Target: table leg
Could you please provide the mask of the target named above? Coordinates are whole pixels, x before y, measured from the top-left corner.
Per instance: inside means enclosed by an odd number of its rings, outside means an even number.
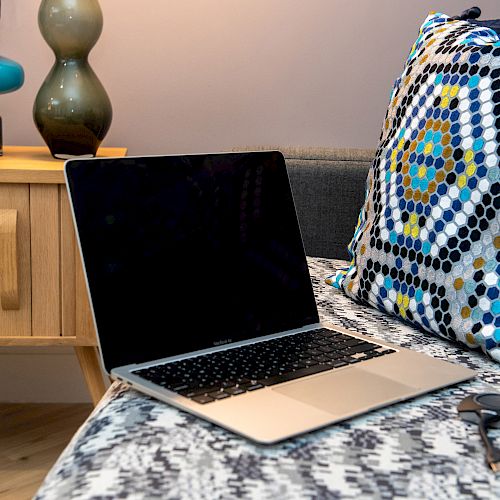
[[[96,347],[92,346],[75,346],[75,351],[77,356],[89,391],[94,405],[96,405],[104,394],[106,389],[99,362],[99,354]]]

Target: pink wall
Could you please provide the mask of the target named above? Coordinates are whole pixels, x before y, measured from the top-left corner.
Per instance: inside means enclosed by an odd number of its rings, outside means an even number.
[[[392,83],[401,70],[403,61],[416,36],[418,26],[431,8],[454,14],[472,5],[471,0],[356,0],[350,1],[330,0],[101,0],[104,17],[104,31],[91,56],[92,65],[108,91],[114,107],[114,120],[104,145],[127,145],[131,154],[190,152],[222,150],[241,145],[283,144],[288,145],[375,147]],[[52,63],[52,53],[39,34],[36,15],[40,0],[5,0],[0,25],[0,53],[22,63],[26,71],[26,85],[16,93],[0,97],[0,111],[4,118],[5,144],[43,144],[30,117],[35,95]],[[485,17],[500,16],[500,0],[477,0]]]
[[[128,146],[130,154],[171,153],[218,151],[245,145],[276,145],[346,147],[375,147],[391,87],[416,36],[418,28],[429,10],[438,10],[454,15],[476,3],[482,8],[484,18],[500,17],[500,0],[249,0],[101,0],[104,16],[104,31],[91,56],[92,65],[108,91],[114,107],[114,120],[104,144]],[[22,62],[26,72],[26,84],[17,93],[0,96],[0,111],[4,120],[5,144],[42,145],[31,116],[34,98],[52,63],[52,53],[41,37],[37,25],[38,0],[3,0],[0,27],[0,54]],[[84,401],[89,399],[71,349],[0,348],[0,401]]]

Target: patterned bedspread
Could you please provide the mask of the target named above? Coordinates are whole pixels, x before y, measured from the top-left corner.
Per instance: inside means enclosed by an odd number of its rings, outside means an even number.
[[[322,281],[343,262],[313,258],[309,262],[321,318],[335,324],[440,358],[463,364],[478,371],[477,379],[402,403],[272,446],[255,445],[238,436],[116,383],[110,389],[87,421],[79,430],[47,476],[37,495],[37,500],[84,498],[100,499],[121,498],[211,499],[244,497],[260,499],[317,498],[325,499],[344,498],[500,498],[500,476],[491,472],[485,463],[483,447],[476,428],[461,421],[456,411],[457,403],[468,394],[485,391],[500,390],[500,367],[479,352],[467,351],[461,347],[413,329],[373,309],[361,307]]]

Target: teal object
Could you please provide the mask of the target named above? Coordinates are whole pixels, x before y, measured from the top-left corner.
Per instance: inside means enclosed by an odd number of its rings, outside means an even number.
[[[0,94],[12,92],[20,88],[24,82],[24,72],[22,66],[16,62],[7,58],[0,56]]]
[[[0,94],[10,93],[20,88],[24,82],[24,72],[22,66],[16,62],[7,58],[0,56]],[[3,142],[2,119],[0,115],[0,156],[3,156]]]
[[[42,0],[38,15],[39,28],[44,38],[55,54],[55,62],[37,94],[33,110],[33,118],[38,129],[54,157],[64,159],[79,156],[95,156],[98,148],[110,126],[112,118],[112,107],[107,93],[88,62],[88,55],[100,36],[103,25],[102,11],[97,0]]]

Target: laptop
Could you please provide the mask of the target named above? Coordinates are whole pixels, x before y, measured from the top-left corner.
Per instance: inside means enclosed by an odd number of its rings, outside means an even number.
[[[147,394],[259,443],[273,443],[474,377],[474,371],[322,322],[320,324],[285,162],[280,151],[82,159],[66,161],[65,172],[104,369],[111,377]]]

